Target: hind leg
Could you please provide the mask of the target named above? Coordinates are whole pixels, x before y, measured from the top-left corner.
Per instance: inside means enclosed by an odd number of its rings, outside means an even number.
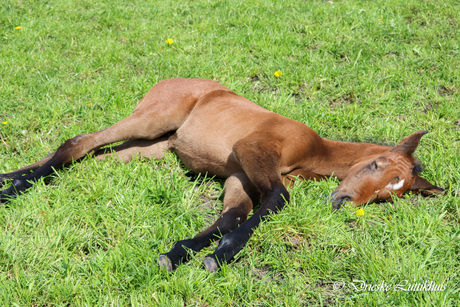
[[[6,201],[10,196],[15,196],[31,187],[31,183],[42,177],[47,176],[64,165],[70,162],[75,161],[97,150],[103,146],[117,142],[126,140],[145,139],[153,140],[161,136],[170,131],[165,131],[165,127],[176,129],[183,123],[179,119],[186,118],[190,110],[186,109],[177,110],[182,116],[177,115],[174,119],[163,118],[160,114],[152,114],[153,112],[136,112],[127,118],[104,130],[89,134],[83,134],[68,140],[58,148],[54,155],[42,165],[37,168],[33,167],[28,170],[36,169],[35,171],[14,179],[12,185],[7,189],[0,191],[0,202]],[[142,152],[142,146],[138,146],[140,147]]]
[[[123,162],[127,162],[131,161],[134,157],[145,158],[153,158],[158,160],[163,158],[166,151],[170,150],[169,141],[169,136],[164,136],[154,140],[135,140],[127,141],[120,145],[107,149],[101,149],[95,152],[95,159],[100,160],[104,160],[110,157],[114,157]]]
[[[41,160],[37,162],[9,173],[0,174],[0,186],[4,181],[18,178],[24,175],[29,174],[33,172],[39,168],[52,158],[54,155],[54,153],[51,153]]]
[[[226,180],[224,192],[225,193],[223,210],[220,216],[213,225],[198,234],[194,238],[176,242],[172,249],[168,253],[160,255],[158,262],[161,267],[171,271],[175,269],[179,264],[188,260],[190,256],[189,251],[197,252],[217,240],[223,235],[231,231],[236,228],[247,219],[248,215],[259,198],[259,194],[246,175],[242,173],[232,175]]]
[[[107,149],[100,149],[94,153],[94,157],[98,160],[104,160],[109,157],[115,156],[122,162],[128,162],[136,156],[143,158],[147,158],[162,159],[164,156],[164,152],[169,150],[169,136],[165,136],[154,140],[135,140],[127,141],[120,145]],[[7,180],[19,178],[25,175],[33,173],[35,171],[51,159],[55,153],[51,153],[41,160],[35,163],[12,172],[3,174],[0,174],[0,185]]]
[[[169,79],[156,84],[139,103],[132,114],[127,118],[104,130],[89,134],[83,134],[68,140],[60,146],[54,155],[42,165],[36,168],[37,164],[28,170],[35,170],[34,172],[14,179],[12,185],[7,189],[0,191],[0,203],[28,189],[34,181],[51,173],[65,164],[79,159],[97,150],[103,146],[117,142],[139,139],[153,140],[179,128],[187,118],[200,97],[211,91],[218,89],[228,89],[214,81],[195,79]]]
[[[0,192],[0,202],[6,201],[10,196],[15,196],[20,192],[24,191],[30,187],[32,183],[39,179],[52,173],[54,169],[59,169],[65,164],[79,159],[104,145],[123,140],[128,136],[127,130],[123,131],[123,125],[118,123],[108,129],[89,134],[80,135],[74,138],[67,140],[64,144],[60,146],[51,158],[47,160],[42,166],[34,165],[24,170],[25,171],[35,170],[34,171],[23,176],[16,177],[9,188]],[[20,175],[22,171],[14,172],[15,175]]]

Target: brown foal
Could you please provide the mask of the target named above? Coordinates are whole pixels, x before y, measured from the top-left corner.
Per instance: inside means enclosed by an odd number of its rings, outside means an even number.
[[[286,188],[295,180],[321,179],[332,175],[343,181],[331,195],[332,208],[339,209],[344,202],[360,205],[379,200],[389,200],[393,194],[400,197],[407,189],[429,195],[444,191],[419,176],[421,169],[420,162],[412,156],[426,130],[417,132],[405,138],[395,147],[391,147],[365,143],[348,143],[323,139],[314,131],[304,124],[269,111],[234,93],[227,88],[213,81],[201,79],[168,79],[156,84],[140,102],[130,116],[104,130],[88,134],[83,134],[66,141],[55,152],[38,162],[13,172],[0,175],[0,184],[12,178],[12,186],[0,192],[0,202],[4,202],[29,188],[33,182],[70,162],[78,160],[88,154],[94,154],[98,160],[112,154],[100,147],[121,141],[127,142],[111,148],[122,161],[128,161],[136,155],[161,159],[166,150],[174,151],[190,170],[226,179],[222,214],[214,224],[191,239],[178,241],[169,252],[160,256],[158,260],[159,265],[170,271],[188,259],[190,252],[200,250],[219,238],[220,242],[215,252],[203,259],[207,271],[216,271],[222,263],[230,261],[244,246],[257,226],[272,213],[279,212],[289,200],[289,193]],[[259,202],[261,207],[248,219],[248,215]]]

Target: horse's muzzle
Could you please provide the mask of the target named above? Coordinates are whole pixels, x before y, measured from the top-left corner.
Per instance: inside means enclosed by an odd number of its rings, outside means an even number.
[[[341,208],[341,207],[344,202],[351,201],[353,200],[351,196],[341,193],[341,191],[339,190],[335,190],[331,195],[330,200],[332,203],[332,205],[333,209],[337,210]]]

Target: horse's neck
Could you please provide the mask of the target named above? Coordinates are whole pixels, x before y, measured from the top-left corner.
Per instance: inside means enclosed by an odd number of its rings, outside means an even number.
[[[323,144],[324,144],[326,153],[323,158],[323,162],[321,166],[323,169],[324,175],[333,175],[342,181],[346,177],[351,166],[352,166],[360,161],[382,154],[391,149],[391,147],[367,143],[356,143],[335,141],[323,139]]]

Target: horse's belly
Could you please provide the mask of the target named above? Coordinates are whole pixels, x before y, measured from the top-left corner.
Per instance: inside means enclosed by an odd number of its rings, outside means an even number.
[[[195,172],[214,175],[225,178],[236,172],[243,171],[232,153],[232,148],[234,144],[258,128],[258,121],[264,121],[268,115],[272,113],[233,93],[220,91],[211,93],[199,101],[187,119],[177,131],[171,140],[171,147],[187,167]]]
[[[209,134],[205,135],[198,135],[192,131],[179,129],[171,139],[171,148],[178,156],[185,165],[188,168],[194,172],[225,178],[238,171],[240,168],[232,153],[231,147],[224,143],[222,139],[216,138]]]

